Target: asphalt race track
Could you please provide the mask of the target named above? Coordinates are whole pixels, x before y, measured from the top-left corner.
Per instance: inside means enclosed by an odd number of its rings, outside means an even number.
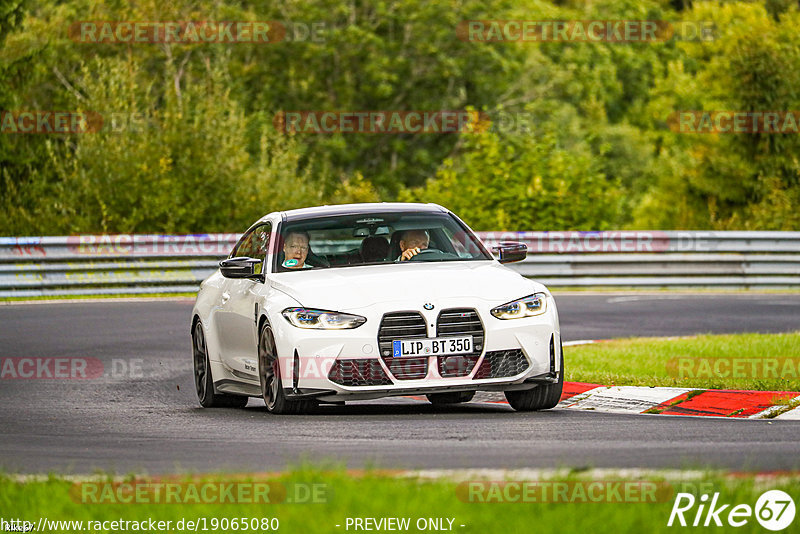
[[[394,468],[651,467],[715,467],[768,470],[800,468],[797,452],[800,422],[603,414],[562,410],[537,413],[515,413],[505,405],[474,403],[446,409],[404,398],[321,408],[319,415],[296,417],[270,416],[261,402],[252,398],[246,410],[203,410],[197,405],[191,371],[189,325],[191,301],[51,303],[0,305],[0,357],[78,356],[102,360],[105,376],[83,380],[0,380],[0,468],[8,472],[44,472],[91,473],[100,468],[123,473],[135,470],[150,472],[238,470],[271,471],[305,460],[317,463]],[[557,294],[564,340],[593,339],[638,335],[667,336],[709,332],[786,332],[800,329],[800,294],[705,294],[681,295],[671,294]]]

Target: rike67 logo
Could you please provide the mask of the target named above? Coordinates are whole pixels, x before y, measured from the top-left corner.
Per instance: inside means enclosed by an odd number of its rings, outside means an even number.
[[[709,494],[702,494],[698,500],[692,493],[677,493],[668,521],[667,526],[720,526],[743,527],[754,517],[763,528],[773,531],[781,531],[793,523],[796,511],[795,504],[791,496],[781,490],[771,490],[763,493],[757,500],[754,508],[747,504],[723,504],[719,499],[720,494],[716,491],[709,501]]]

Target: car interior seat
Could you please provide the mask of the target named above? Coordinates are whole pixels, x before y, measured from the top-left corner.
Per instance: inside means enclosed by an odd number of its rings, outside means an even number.
[[[393,233],[390,240],[390,247],[389,251],[388,258],[393,261],[401,255],[401,251],[400,247],[399,242],[404,231],[398,230]]]
[[[366,263],[385,261],[390,251],[390,245],[386,238],[379,236],[369,236],[364,238],[360,246],[360,251],[361,259]]]

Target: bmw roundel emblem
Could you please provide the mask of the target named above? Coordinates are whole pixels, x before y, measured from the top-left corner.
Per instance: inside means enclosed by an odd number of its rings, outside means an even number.
[[[425,303],[423,307],[424,307],[425,310],[430,310],[434,309],[434,305],[431,303]]]

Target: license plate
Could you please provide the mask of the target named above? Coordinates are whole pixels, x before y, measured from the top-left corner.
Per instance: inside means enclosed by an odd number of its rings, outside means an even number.
[[[393,353],[393,357],[408,357],[431,356],[472,353],[473,349],[473,340],[472,336],[466,336],[464,337],[430,338],[411,340],[394,340],[392,343]]]

